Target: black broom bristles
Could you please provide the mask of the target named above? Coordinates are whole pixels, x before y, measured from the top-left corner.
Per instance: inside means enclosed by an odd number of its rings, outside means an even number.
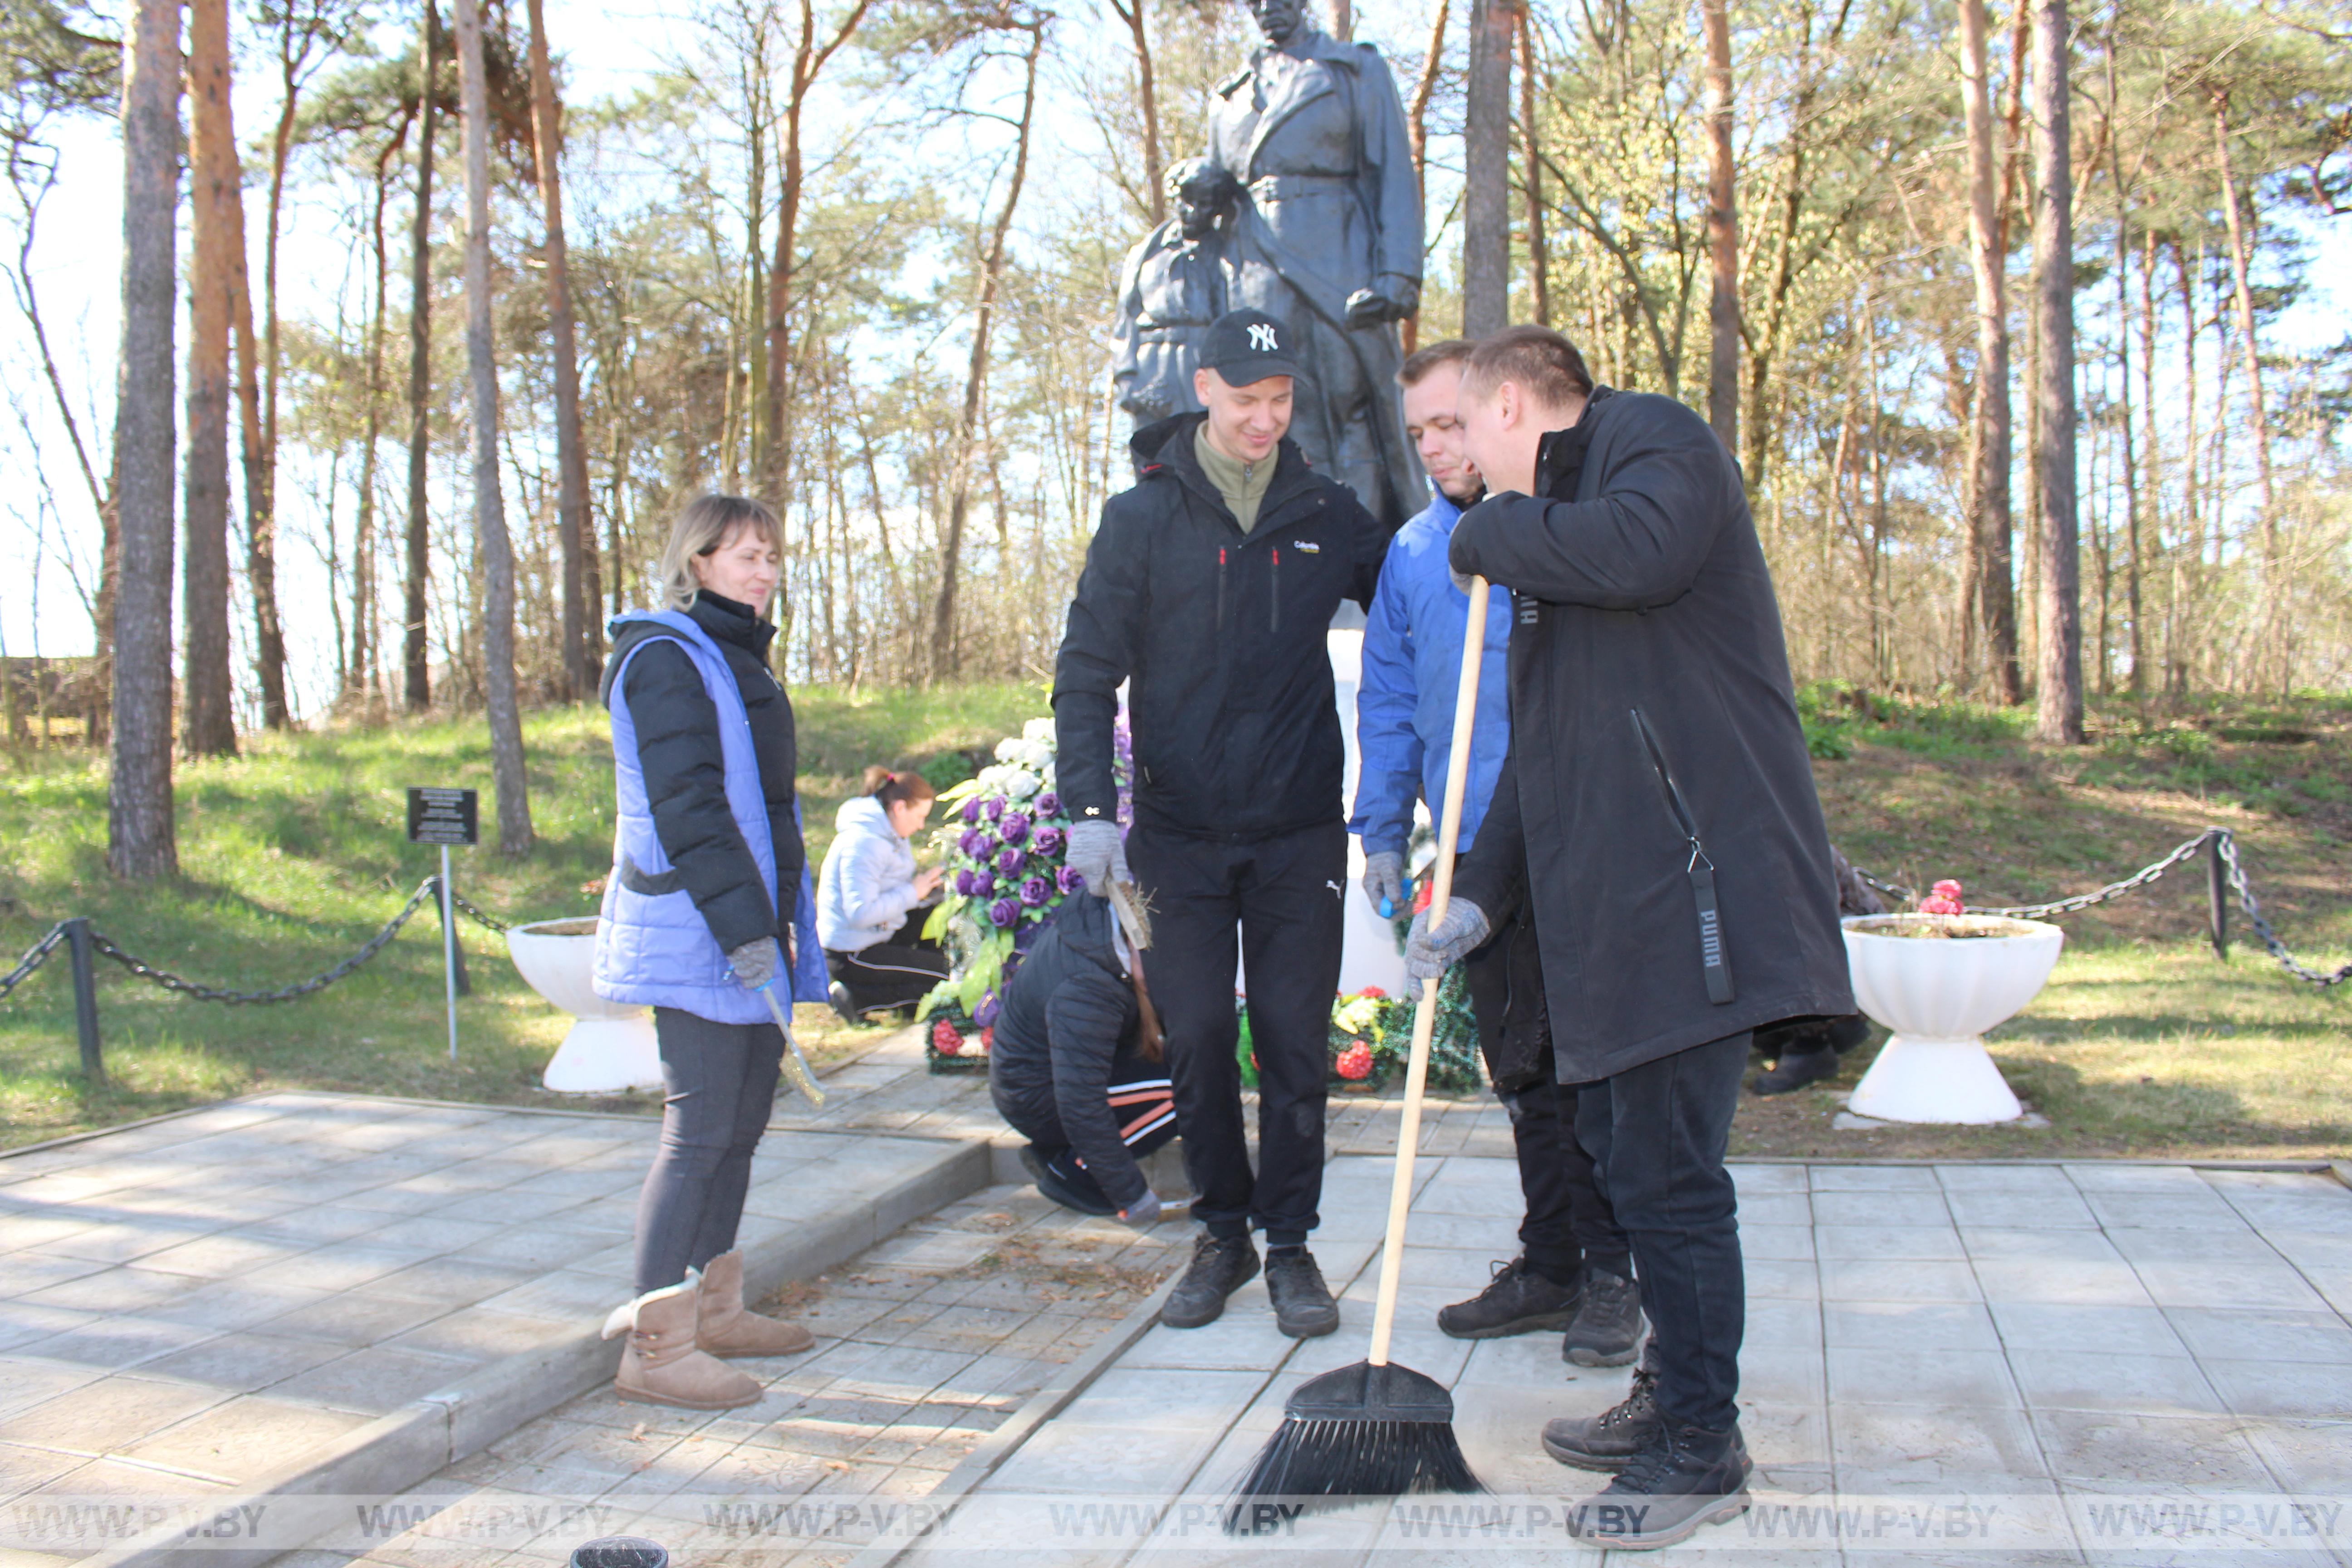
[[[1433,1380],[1402,1366],[1357,1363],[1309,1380],[1286,1401],[1286,1418],[1235,1490],[1222,1521],[1226,1533],[1248,1535],[1279,1527],[1305,1509],[1363,1498],[1441,1492],[1478,1493],[1486,1489],[1470,1469],[1451,1425],[1452,1397]]]

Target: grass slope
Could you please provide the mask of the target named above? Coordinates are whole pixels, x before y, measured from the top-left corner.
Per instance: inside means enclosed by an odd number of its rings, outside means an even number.
[[[131,954],[203,983],[250,990],[280,986],[320,973],[357,949],[437,864],[434,850],[404,843],[404,787],[415,784],[481,788],[486,837],[491,815],[488,732],[478,718],[314,735],[247,737],[242,757],[180,764],[177,793],[181,880],[164,887],[125,887],[107,874],[105,768],[79,752],[0,756],[0,971],[60,917],[80,913]],[[69,981],[62,952],[0,1006],[0,1145],[17,1144],[257,1089],[302,1086],[473,1100],[554,1102],[538,1079],[565,1025],[515,973],[497,936],[459,919],[475,994],[459,1002],[459,1059],[447,1059],[438,922],[428,906],[365,970],[310,998],[268,1007],[193,1003],[100,963],[100,1004],[110,1085],[91,1092],[79,1078]],[[537,848],[515,861],[487,846],[455,851],[457,889],[486,910],[513,921],[593,913],[611,855],[612,762],[601,709],[537,711],[525,723]],[[797,691],[803,808],[813,864],[831,840],[834,813],[868,763],[911,763],[987,744],[1045,708],[1038,688],[1004,683],[929,692]],[[796,1020],[820,1057],[879,1030],[844,1030],[827,1008],[803,1006]],[[657,1108],[657,1095],[604,1100],[604,1109]]]
[[[2233,827],[2265,908],[2308,962],[2341,963],[2352,945],[2352,710],[2316,700],[2257,710],[2218,707],[2156,723],[2124,710],[2099,713],[2092,747],[2058,751],[2028,742],[2026,715],[1959,704],[1905,704],[1820,688],[1806,700],[1832,835],[1858,865],[1912,886],[1956,875],[1977,903],[2027,901],[2084,889],[2145,863],[2212,822]],[[1850,1056],[1838,1084],[1741,1108],[1734,1144],[1741,1152],[1823,1155],[2120,1153],[2311,1158],[2352,1151],[2352,986],[2326,994],[2287,979],[2236,927],[2228,965],[2203,948],[2203,875],[2192,866],[2126,900],[2065,921],[2070,944],[2051,988],[1993,1040],[2005,1072],[2052,1127],[1835,1131],[1830,1124],[1872,1048]],[[131,952],[203,981],[257,989],[307,978],[358,948],[432,868],[432,853],[403,842],[403,788],[413,784],[489,785],[487,735],[478,720],[248,741],[246,756],[180,768],[181,882],[127,889],[106,874],[104,770],[79,752],[26,753],[0,759],[0,962],[10,961],[62,914],[83,913]],[[0,1143],[20,1143],[260,1088],[307,1086],[503,1102],[552,1102],[537,1083],[562,1022],[519,981],[492,935],[461,924],[477,993],[460,1004],[460,1059],[446,1058],[436,922],[426,911],[364,972],[315,997],[276,1007],[231,1007],[175,998],[101,963],[100,999],[111,1084],[91,1092],[79,1079],[69,989],[61,960],[0,1005]],[[578,708],[534,713],[526,724],[539,848],[519,862],[487,847],[459,852],[459,889],[491,912],[521,919],[591,912],[609,859],[611,763],[602,713]],[[922,763],[990,742],[1045,709],[1038,688],[1009,684],[916,693],[796,692],[811,852],[822,855],[835,808],[869,761]],[[821,1055],[852,1049],[878,1032],[841,1030],[824,1008],[800,1015]],[[607,1109],[655,1109],[655,1096],[604,1101]]]

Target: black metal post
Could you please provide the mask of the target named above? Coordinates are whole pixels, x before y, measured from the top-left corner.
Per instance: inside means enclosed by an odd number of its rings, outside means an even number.
[[[74,918],[66,921],[81,1067],[87,1083],[94,1088],[106,1082],[95,993],[94,946],[87,918]]]
[[[2209,827],[2206,843],[2209,903],[2209,938],[2217,959],[2226,962],[2228,955],[2228,884],[2222,847],[2227,830]]]

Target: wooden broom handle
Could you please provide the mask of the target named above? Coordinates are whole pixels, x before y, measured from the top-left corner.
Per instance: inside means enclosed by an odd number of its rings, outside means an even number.
[[[1438,1005],[1439,977],[1424,981],[1416,1007],[1369,1360],[1370,1365],[1387,1365],[1393,1326],[1427,1068]],[[1487,580],[1474,576],[1469,592],[1469,607],[1458,682],[1446,783],[1440,823],[1433,894],[1427,928],[1433,931],[1444,919],[1450,899],[1477,702],[1489,592]]]

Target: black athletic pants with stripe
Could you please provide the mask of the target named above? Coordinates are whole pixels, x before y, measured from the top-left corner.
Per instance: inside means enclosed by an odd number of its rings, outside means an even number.
[[[825,951],[829,977],[845,984],[857,1011],[861,1014],[913,1005],[930,993],[950,972],[950,960],[939,943],[923,938],[921,932],[933,910],[925,905],[912,912],[898,932],[882,942],[854,952]]]
[[[1232,1236],[1262,1227],[1270,1246],[1302,1242],[1319,1221],[1329,1019],[1340,970],[1346,875],[1346,828],[1337,819],[1325,826],[1240,844],[1201,838],[1137,825],[1128,836],[1125,855],[1150,905],[1153,940],[1146,960],[1151,994],[1162,1022],[1188,1173],[1197,1193],[1192,1211],[1214,1235]],[[1244,970],[1259,1084],[1259,1162],[1253,1172],[1241,1099],[1234,984],[1237,957]]]

